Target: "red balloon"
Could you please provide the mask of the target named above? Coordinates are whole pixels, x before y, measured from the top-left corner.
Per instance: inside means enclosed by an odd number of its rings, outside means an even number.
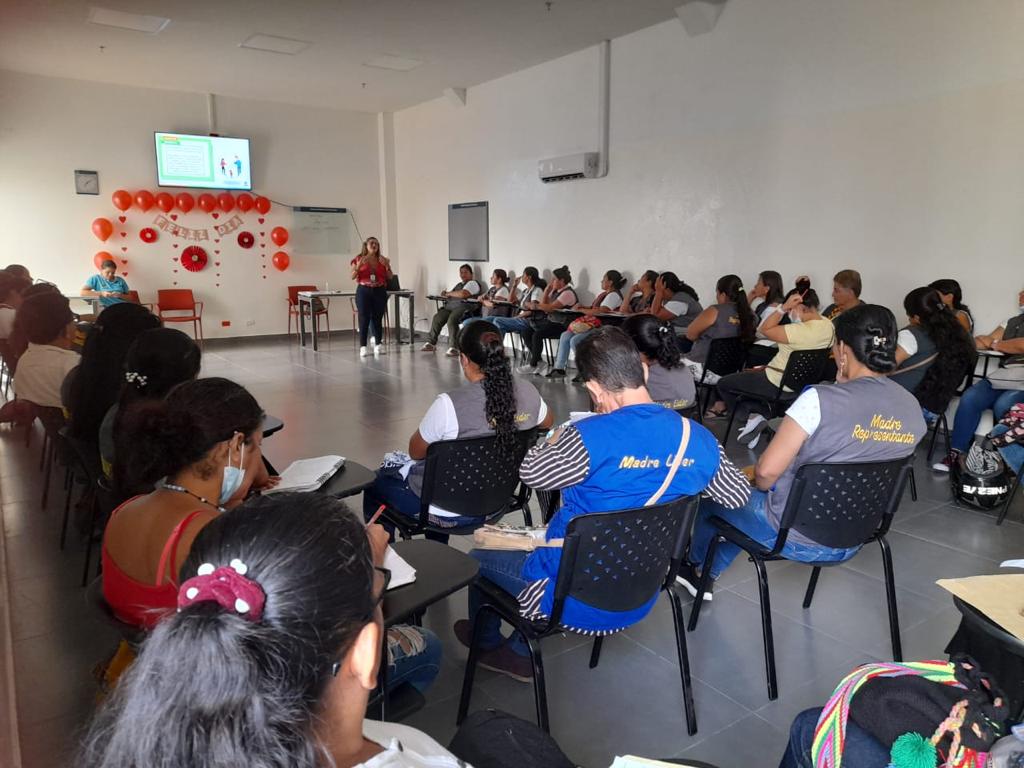
[[[278,246],[284,246],[287,242],[289,238],[289,233],[287,229],[278,225],[271,230],[271,240]]]
[[[230,193],[224,192],[217,196],[218,205],[222,211],[226,213],[231,211],[235,205],[235,199]]]
[[[158,238],[158,233],[154,228],[148,227],[140,230],[139,235],[140,239],[144,242],[149,243],[155,242]]]
[[[161,192],[155,196],[155,203],[164,213],[168,213],[173,209],[175,202],[174,197],[170,194],[166,192]]]
[[[119,189],[112,194],[112,203],[121,211],[126,211],[132,204],[132,196],[127,191]]]
[[[176,196],[175,201],[177,206],[183,213],[187,213],[192,210],[195,204],[195,199],[190,193],[182,192]]]
[[[254,201],[254,205],[258,212],[264,215],[268,213],[271,208],[271,204],[270,200],[262,196],[257,196]]]
[[[279,271],[285,271],[290,266],[290,259],[287,253],[282,251],[277,251],[272,257],[273,266]]]
[[[97,270],[101,270],[103,261],[113,261],[113,258],[109,252],[104,251],[100,251],[95,254],[94,259],[94,264]]]
[[[209,213],[216,209],[217,203],[217,199],[212,194],[204,193],[199,196],[197,202],[199,207],[205,212]]]
[[[253,208],[254,202],[253,197],[247,193],[242,193],[237,196],[235,202],[239,210],[243,212],[247,212]]]
[[[135,194],[135,201],[138,206],[143,212],[147,212],[155,204],[155,199],[151,192],[147,190],[141,190]]]
[[[109,238],[113,231],[113,225],[107,218],[96,218],[92,224],[92,230],[98,239],[105,241]]]

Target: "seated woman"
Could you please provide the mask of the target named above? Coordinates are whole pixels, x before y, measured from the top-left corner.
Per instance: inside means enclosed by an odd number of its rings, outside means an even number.
[[[578,515],[640,507],[652,500],[668,501],[687,495],[703,493],[727,506],[742,507],[751,491],[744,477],[729,461],[710,431],[653,402],[645,386],[643,365],[636,347],[623,329],[603,326],[579,345],[577,361],[597,415],[559,429],[542,444],[529,450],[521,468],[522,480],[536,490],[561,491],[561,505],[547,525],[547,540],[562,538],[570,521]],[[539,619],[551,612],[561,551],[558,547],[541,547],[531,553],[519,551],[475,550],[470,553],[480,561],[480,575],[519,598],[522,615]],[[533,677],[525,641],[517,635],[505,641],[496,615],[488,614],[479,639],[480,665],[525,682]],[[567,599],[562,618],[563,625],[581,633],[608,634],[625,628],[645,617],[658,597],[654,595],[648,604],[632,612],[607,612]],[[661,492],[672,466],[657,462],[627,467],[624,457],[673,455],[679,453],[687,427],[690,435],[681,453],[685,471],[675,472],[666,488]],[[455,635],[468,646],[477,609],[478,592],[470,590],[469,619],[455,622]]]
[[[11,274],[5,271],[0,271],[0,342],[6,342],[13,330],[15,314],[22,301],[22,292],[31,285],[29,281],[19,276]]]
[[[491,317],[509,317],[511,308],[506,304],[500,304],[496,302],[506,302],[510,301],[509,274],[505,270],[500,268],[493,271],[490,280],[490,287],[481,298],[481,314],[477,317],[466,318],[461,323],[460,328],[475,320]]]
[[[540,276],[538,271],[534,266],[529,266],[524,269],[521,279],[521,288],[513,282],[509,300],[518,306],[518,310],[513,316],[503,317],[492,315],[486,315],[483,317],[497,328],[502,335],[508,332],[523,333],[529,326],[529,320],[532,316],[533,312],[543,295],[543,291],[547,284]]]
[[[590,307],[576,307],[586,316],[593,316],[601,313],[617,311],[623,303],[621,289],[626,282],[625,278],[616,270],[609,270],[602,278],[601,287],[602,291],[595,298]],[[549,378],[560,378],[565,376],[570,353],[596,326],[584,330],[574,331],[570,322],[570,327],[560,335],[558,348],[553,368],[545,375]]]
[[[954,312],[956,318],[969,334],[973,334],[974,326],[974,319],[969,307],[962,302],[962,290],[960,284],[955,279],[940,279],[932,282],[928,287],[935,289],[939,294],[944,304]]]
[[[472,267],[468,264],[462,264],[459,269],[460,281],[450,290],[442,291],[440,295],[446,299],[445,304],[437,311],[433,317],[427,341],[422,347],[422,351],[433,351],[443,328],[447,326],[449,343],[448,354],[453,357],[457,352],[455,345],[459,325],[464,315],[473,308],[464,299],[475,298],[483,292],[474,276]]]
[[[120,303],[112,306],[100,314],[85,341],[79,366],[64,380],[64,402],[70,413],[69,431],[71,436],[96,447],[100,424],[117,397],[124,373],[124,361],[129,348],[138,336],[148,330],[161,327],[161,320],[142,305],[131,303]]]
[[[833,303],[826,308],[822,314],[826,319],[833,320],[845,311],[861,304],[860,296],[862,289],[861,277],[858,271],[850,269],[843,269],[834,276],[833,289],[832,293]]]
[[[991,408],[996,421],[1001,420],[1013,405],[1024,401],[1024,353],[1024,290],[1020,290],[1017,298],[1022,311],[988,334],[974,337],[977,350],[990,350],[1004,355],[998,368],[990,372],[988,378],[979,379],[961,395],[954,420],[950,442],[951,453],[932,467],[937,471],[947,472],[960,454],[968,449],[984,411]]]
[[[736,408],[741,395],[748,394],[772,397],[777,391],[790,356],[795,351],[829,348],[835,335],[832,324],[818,313],[819,301],[815,291],[809,289],[802,294],[792,293],[783,305],[783,312],[770,315],[761,326],[761,332],[767,338],[778,343],[778,349],[767,366],[724,376],[716,387],[728,411]],[[745,412],[736,414],[741,418],[749,417],[739,433],[740,442],[755,447],[759,439],[759,434],[765,425],[766,408],[759,403],[745,402]],[[790,324],[781,325],[782,317],[789,317]],[[722,416],[726,411],[713,411],[713,415]]]
[[[1019,474],[1024,464],[1024,404],[1018,403],[1011,408],[989,434],[990,444],[999,451],[1008,466],[1014,474]]]
[[[363,493],[364,513],[368,521],[382,503],[402,514],[414,519],[419,519],[424,466],[428,446],[435,442],[497,434],[499,440],[512,441],[515,430],[551,427],[553,415],[534,386],[527,381],[512,376],[500,335],[486,322],[468,324],[459,335],[458,345],[463,373],[468,383],[455,390],[438,396],[409,440],[408,456],[400,456],[378,471],[374,485]],[[439,528],[453,528],[478,522],[479,518],[465,518],[442,509],[431,508],[430,523]],[[447,536],[430,536],[447,541]]]
[[[714,384],[719,379],[718,375],[710,371],[704,374],[704,366],[713,339],[739,338],[745,347],[753,341],[758,323],[757,317],[750,309],[740,278],[736,275],[727,275],[720,278],[716,285],[716,305],[704,309],[687,327],[685,337],[694,344],[684,358],[684,362],[698,382],[703,375],[705,383]]]
[[[938,411],[944,411],[958,388],[974,368],[977,354],[972,340],[933,288],[919,287],[908,293],[904,300],[904,307],[910,323],[898,334],[896,356],[898,367],[888,376],[915,395],[926,411],[925,416],[928,420],[936,419]]]
[[[81,289],[81,295],[85,297],[94,297],[98,299],[100,306],[104,309],[119,303],[129,301],[129,287],[125,279],[116,275],[117,266],[114,261],[108,259],[101,263],[99,273],[92,276],[88,279]]]
[[[201,350],[194,340],[179,330],[166,328],[156,328],[141,332],[128,349],[122,366],[118,399],[108,408],[98,428],[98,446],[104,473],[109,477],[116,457],[114,434],[121,430],[121,415],[137,402],[146,401],[160,402],[164,399],[173,387],[197,377],[201,367]]]
[[[758,319],[758,325],[772,311],[779,311],[785,299],[781,274],[771,269],[759,273],[758,278],[753,288],[749,291],[747,296],[748,302]]]
[[[579,304],[578,295],[572,283],[572,277],[569,268],[565,265],[552,271],[553,277],[535,308],[537,311],[521,334],[530,356],[528,363],[519,367],[518,372],[524,374],[537,374],[543,351],[544,340],[559,338],[566,329],[566,323],[556,322],[545,316],[537,318],[537,313],[551,313],[562,309],[574,307]]]
[[[672,272],[663,272],[656,280],[654,298],[649,312],[659,319],[670,323],[677,334],[683,337],[689,325],[703,310],[696,291],[679,278]],[[683,350],[688,351],[692,343],[687,339],[680,344]]]
[[[381,605],[390,575],[382,566],[388,537],[376,525],[367,530],[340,501],[318,494],[284,494],[255,500],[208,523],[193,542],[187,561],[174,571],[172,610],[148,637],[136,662],[125,674],[92,723],[76,764],[86,768],[105,766],[323,766],[381,768],[457,768],[462,764],[426,734],[404,725],[363,719],[372,693],[377,685],[384,628]],[[434,668],[439,660],[439,648],[435,648]]]
[[[701,567],[717,529],[709,521],[714,515],[724,519],[756,541],[770,547],[776,540],[779,526],[796,473],[805,464],[885,461],[910,456],[926,430],[920,407],[912,395],[886,376],[896,365],[896,322],[891,312],[882,306],[864,304],[842,313],[835,321],[836,344],[833,349],[838,368],[837,384],[808,387],[789,408],[777,432],[755,465],[755,488],[748,503],[741,509],[730,508],[714,501],[700,505],[689,555],[690,563],[680,577],[685,587],[696,596],[697,568]],[[791,530],[781,554],[788,559],[806,563],[847,560],[860,548],[839,549],[823,546],[798,532]],[[716,580],[742,550],[730,543],[720,543],[710,566],[710,579]],[[874,423],[893,424],[893,428],[878,428],[879,437],[860,438],[857,427]]]
[[[18,399],[30,401],[41,407],[62,408],[61,390],[64,380],[80,362],[80,355],[71,348],[77,329],[67,298],[54,289],[47,289],[27,296],[17,311],[15,322],[15,336],[21,331],[27,348],[15,358],[14,388]],[[13,355],[15,344],[9,345]]]
[[[653,401],[673,409],[683,409],[692,406],[696,399],[694,379],[688,367],[684,364],[677,337],[670,327],[651,315],[635,315],[626,319],[621,327],[634,343],[646,368],[646,388]]]
[[[646,270],[632,287],[624,294],[625,300],[618,310],[626,315],[649,313],[654,299],[655,287],[659,274],[653,270]]]

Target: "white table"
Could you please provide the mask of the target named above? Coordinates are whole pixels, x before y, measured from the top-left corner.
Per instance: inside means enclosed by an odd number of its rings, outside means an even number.
[[[314,320],[313,300],[318,298],[355,297],[356,292],[352,290],[333,290],[331,291],[300,291],[297,295],[297,302],[299,313],[299,331],[300,343],[301,347],[306,347],[306,327],[307,307],[312,326],[310,330],[313,351],[318,351],[318,341],[317,324]],[[400,299],[408,299],[408,317],[410,334],[408,343],[412,344],[415,336],[414,315],[414,304],[415,292],[407,290],[388,291],[388,297],[394,299],[395,325],[395,331],[397,343],[404,343],[401,337],[402,327],[400,309]]]
[[[98,296],[87,296],[79,294],[65,294],[65,298],[71,301],[77,300],[89,303],[91,308],[92,314],[98,315],[101,310],[99,298]]]

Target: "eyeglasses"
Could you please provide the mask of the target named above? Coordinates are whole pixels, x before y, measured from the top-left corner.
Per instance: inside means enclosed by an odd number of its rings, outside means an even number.
[[[385,598],[392,576],[391,570],[383,567],[373,566],[374,570],[382,575],[383,579],[383,585],[379,595],[375,597],[371,606],[362,619],[367,622],[374,618],[374,614]],[[339,660],[332,663],[331,668],[331,675],[336,677],[341,668],[341,661]]]

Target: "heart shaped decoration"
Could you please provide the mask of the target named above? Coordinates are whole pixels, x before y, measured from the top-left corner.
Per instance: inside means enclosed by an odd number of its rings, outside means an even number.
[[[219,277],[220,277],[220,273],[216,273],[216,276]]]
[[[266,275],[263,275],[263,279],[267,279]]]
[[[125,232],[120,232],[120,236],[123,238],[126,237],[127,233]]]
[[[119,222],[124,223],[126,222],[126,216],[123,215],[118,217]]]
[[[170,217],[173,221],[176,221],[178,219],[178,215],[176,214],[171,214]]]
[[[259,216],[258,221],[261,225],[262,224],[265,222],[265,218]]]
[[[176,269],[171,270],[175,273],[176,273],[179,271]]]
[[[265,233],[266,232],[262,231],[259,233],[262,238],[265,234]]]
[[[125,265],[129,262],[128,261],[127,259],[122,259],[120,260],[122,264],[123,265]]]
[[[214,242],[219,244],[221,239],[217,238],[213,240],[215,241]]]
[[[122,246],[121,249],[124,252],[128,251],[126,246]]]
[[[215,212],[211,214],[214,219],[218,219],[219,217],[219,213]]]
[[[172,281],[174,282],[171,284],[176,285],[178,284],[177,281]]]
[[[219,255],[220,251],[220,250],[215,249],[214,252]]]
[[[220,266],[220,262],[218,261],[216,261],[214,262],[215,266],[219,267]],[[217,253],[219,253],[219,251],[214,251]]]
[[[178,257],[174,257],[171,259],[175,262],[178,262]]]
[[[176,249],[179,247],[179,244],[175,243],[176,244],[172,244],[172,247]]]
[[[128,275],[127,271],[122,271],[122,276],[126,276],[125,277]]]
[[[221,285],[219,283],[215,283],[215,286],[218,287]]]

